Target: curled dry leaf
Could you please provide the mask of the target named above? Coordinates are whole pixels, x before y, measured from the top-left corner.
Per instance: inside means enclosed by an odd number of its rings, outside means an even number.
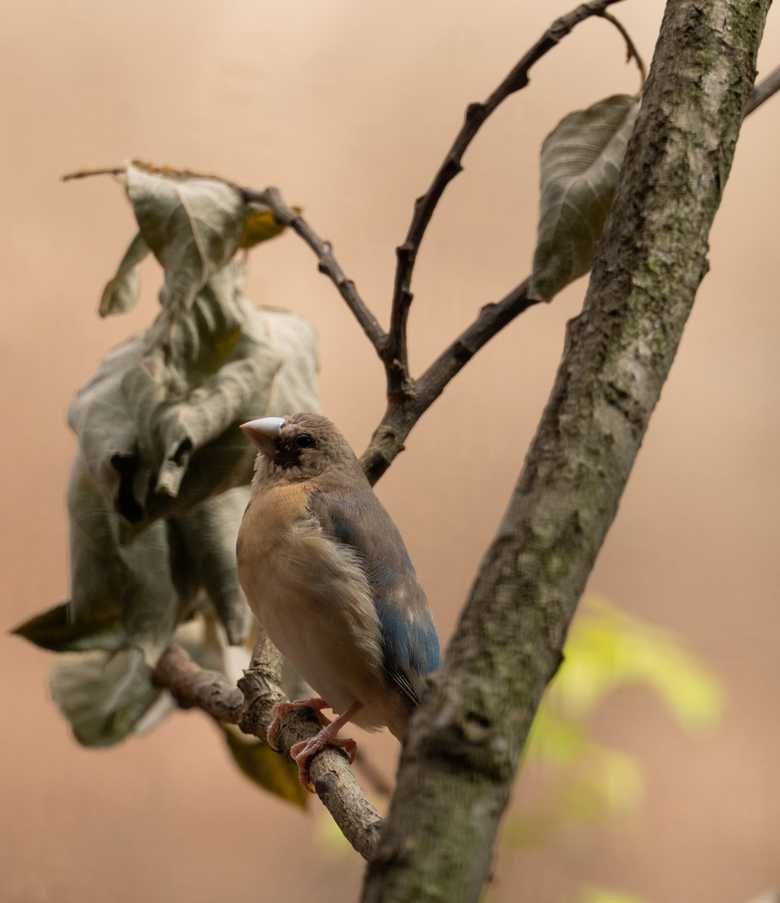
[[[184,369],[169,366],[154,340],[156,326],[112,351],[70,405],[69,422],[78,436],[85,463],[93,479],[126,521],[141,527],[157,516],[168,516],[218,492],[249,482],[255,454],[237,430],[236,424],[260,413],[317,409],[318,403],[316,384],[317,356],[315,335],[308,324],[289,312],[255,308],[242,293],[242,267],[234,262],[211,280],[191,309],[180,317],[192,326],[173,333],[188,342],[189,365]]]
[[[534,298],[549,300],[573,280],[589,271],[597,243],[601,235],[613,200],[626,147],[634,126],[639,106],[637,98],[626,95],[613,95],[586,109],[574,112],[565,117],[547,137],[542,145],[540,214],[529,294]]]
[[[140,163],[132,163],[127,169],[125,178],[128,197],[131,201],[142,237],[164,269],[165,281],[161,299],[164,306],[169,306],[185,312],[211,276],[229,262],[238,248],[244,216],[244,201],[236,188],[218,179],[178,173],[172,170],[159,171]]]
[[[70,600],[24,622],[15,632],[41,647],[68,654],[51,674],[52,695],[82,744],[93,746],[115,743],[137,730],[150,728],[171,709],[171,700],[151,683],[152,667],[170,642],[184,642],[195,659],[229,673],[236,663],[228,652],[249,656],[239,645],[247,641],[252,621],[236,575],[234,548],[256,453],[237,426],[250,417],[318,409],[316,337],[307,322],[285,310],[254,307],[244,292],[244,264],[234,259],[237,249],[264,241],[283,231],[268,209],[246,203],[237,187],[215,178],[132,163],[123,175],[140,229],[102,295],[99,311],[102,316],[128,311],[138,299],[138,264],[151,250],[165,271],[160,313],[150,327],[112,350],[70,404],[69,423],[80,443],[69,486],[71,585]],[[256,782],[296,802],[300,789],[288,763],[233,738],[228,743],[235,760]]]
[[[138,233],[133,239],[121,261],[114,277],[106,284],[99,303],[98,312],[101,317],[125,313],[132,309],[138,301],[140,286],[140,279],[137,267],[140,262],[148,256],[149,248],[142,235]]]
[[[160,694],[160,690],[152,684],[150,670],[141,651],[134,648],[126,648],[113,653],[95,652],[66,657],[55,666],[50,677],[50,687],[55,703],[70,723],[76,739],[85,746],[104,746],[113,744],[129,735],[145,711],[153,704]]]
[[[250,497],[249,487],[240,486],[197,504],[184,514],[169,521],[176,543],[172,569],[174,576],[185,575],[203,589],[224,628],[230,643],[236,646],[245,640],[249,631],[251,615],[238,580],[235,555],[235,545],[239,526]]]

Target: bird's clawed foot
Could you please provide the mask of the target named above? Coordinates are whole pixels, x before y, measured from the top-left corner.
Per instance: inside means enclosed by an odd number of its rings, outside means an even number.
[[[300,783],[311,792],[314,792],[309,770],[311,761],[318,752],[327,747],[334,747],[344,750],[348,757],[351,765],[354,761],[357,750],[357,744],[355,740],[348,738],[331,737],[325,736],[328,727],[312,738],[294,744],[290,749],[290,756],[297,764]]]
[[[353,702],[346,711],[341,714],[331,722],[327,723],[315,736],[295,744],[290,749],[290,756],[298,765],[299,778],[303,786],[310,791],[314,792],[310,774],[310,762],[320,751],[329,746],[341,749],[348,755],[350,765],[354,760],[358,746],[354,740],[337,736],[341,728],[356,715],[362,707],[361,702]]]
[[[314,710],[321,725],[328,726],[331,722],[320,710],[330,707],[327,701],[319,697],[311,697],[289,702],[276,704],[272,711],[272,719],[267,731],[267,744],[278,753],[277,739],[281,726],[281,719],[290,712],[300,708],[310,708]]]

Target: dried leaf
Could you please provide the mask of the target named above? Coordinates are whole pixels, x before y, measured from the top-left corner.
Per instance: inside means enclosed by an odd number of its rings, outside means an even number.
[[[232,260],[242,238],[251,245],[282,231],[267,211],[244,203],[240,190],[217,178],[138,164],[129,166],[124,177],[140,230],[104,291],[100,315],[127,311],[137,300],[137,265],[150,249],[166,271],[160,313],[150,328],[113,349],[70,405],[68,420],[80,443],[71,478],[68,501],[71,529],[71,601],[27,621],[16,632],[53,650],[91,650],[68,656],[52,673],[52,695],[81,743],[102,746],[155,724],[171,707],[151,681],[151,668],[164,648],[194,620],[207,628],[192,650],[196,660],[217,658],[226,672],[249,653],[240,646],[227,647],[215,613],[232,643],[242,642],[249,629],[249,613],[236,576],[234,546],[256,452],[238,429],[240,421],[265,414],[318,409],[316,337],[308,324],[287,311],[257,310],[245,296],[243,265]],[[287,798],[299,799],[297,778],[287,787],[291,765],[277,756],[266,766],[252,751],[240,750],[245,772]]]
[[[160,694],[160,690],[151,683],[151,672],[140,649],[129,648],[112,654],[96,652],[67,656],[53,669],[50,680],[51,690],[55,703],[71,724],[75,738],[84,746],[105,746],[115,744],[131,733],[136,723]]]
[[[165,284],[160,297],[163,304],[185,312],[209,278],[232,258],[238,247],[244,216],[244,203],[237,189],[218,179],[168,171],[155,170],[140,163],[128,165],[126,175],[127,193],[131,201],[142,236],[165,270]]]
[[[245,641],[251,622],[251,615],[239,583],[236,566],[235,547],[239,527],[250,496],[249,488],[241,486],[206,500],[194,506],[182,516],[172,519],[170,523],[180,543],[179,566],[174,565],[174,570],[184,570],[203,587],[224,628],[230,643],[235,646]]]
[[[101,365],[95,377],[79,392],[69,411],[69,424],[77,432],[86,466],[96,484],[128,522],[142,526],[155,516],[169,516],[200,500],[251,480],[254,452],[235,427],[242,420],[268,413],[318,409],[316,381],[317,363],[316,338],[310,326],[290,312],[254,308],[243,294],[243,269],[235,262],[214,277],[182,320],[193,320],[190,338],[191,364],[184,370],[169,368],[161,351],[149,343],[149,332],[118,346]],[[170,497],[181,497],[182,505],[170,504]]]
[[[627,95],[613,95],[585,109],[567,115],[547,137],[542,145],[540,218],[529,293],[533,298],[550,299],[572,281],[588,271],[614,197],[620,169],[639,108],[638,99]]]
[[[221,725],[224,736],[235,763],[246,776],[260,787],[302,808],[306,808],[308,794],[299,781],[297,767],[290,759],[275,752],[267,745],[242,733],[239,729],[232,725]]]
[[[57,652],[68,652],[100,649],[98,650],[113,651],[119,649],[126,643],[126,635],[120,623],[114,619],[103,623],[92,623],[75,620],[69,603],[61,603],[42,613],[31,618],[14,628],[11,632],[26,639],[41,648]]]
[[[82,625],[87,637],[96,631],[113,630],[118,643],[121,635],[125,644],[131,644],[144,651],[151,664],[169,643],[182,611],[192,601],[173,582],[166,524],[162,521],[153,522],[150,527],[124,544],[119,541],[119,519],[79,457],[73,470],[68,499],[70,521],[71,597],[68,614],[75,625]],[[94,643],[91,648],[107,648]]]
[[[136,304],[139,297],[140,279],[137,268],[138,264],[149,254],[149,248],[142,236],[139,232],[132,241],[120,263],[115,275],[106,285],[103,291],[99,305],[98,312],[101,317],[125,313],[132,309]]]
[[[265,340],[279,353],[282,363],[274,375],[265,409],[267,414],[280,416],[301,412],[315,412],[319,410],[319,401],[317,375],[319,364],[316,334],[311,326],[291,312],[280,308],[263,306],[247,325],[247,331],[258,341]],[[254,416],[266,416],[257,412]]]

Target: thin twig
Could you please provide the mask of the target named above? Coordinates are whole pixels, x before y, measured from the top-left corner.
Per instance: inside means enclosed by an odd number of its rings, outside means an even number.
[[[155,679],[158,684],[167,688],[182,707],[197,707],[221,721],[237,724],[243,731],[265,742],[273,706],[286,698],[279,688],[280,657],[278,653],[266,640],[258,642],[249,667],[236,689],[221,673],[200,669],[180,646],[172,646],[162,655],[155,669]],[[366,859],[370,858],[378,842],[382,818],[363,793],[343,753],[336,748],[326,748],[312,759],[310,772],[315,791],[355,850]],[[311,738],[319,731],[320,725],[312,710],[300,709],[289,713],[283,719],[278,738],[280,753],[286,756],[294,743]]]
[[[106,168],[82,169],[61,175],[62,182],[80,179],[101,175],[121,175],[126,171],[126,167],[110,167]]]
[[[612,24],[619,32],[625,41],[627,51],[626,62],[630,62],[633,58],[638,68],[640,77],[640,92],[647,78],[647,71],[645,63],[628,31],[616,17],[606,11],[602,11],[599,16]]]
[[[753,112],[767,100],[780,90],[780,66],[778,66],[765,78],[754,87],[746,107],[744,115],[746,116]]]
[[[425,194],[416,200],[412,218],[404,241],[396,250],[397,258],[390,327],[385,362],[394,368],[388,371],[389,395],[399,392],[409,381],[407,327],[408,316],[413,297],[411,289],[412,276],[418,252],[432,215],[446,187],[463,169],[461,161],[465,152],[483,124],[505,99],[528,85],[530,71],[534,64],[559,43],[575,26],[588,18],[601,15],[607,7],[622,0],[594,0],[580,6],[556,20],[519,61],[484,102],[470,104],[466,109],[464,122]]]
[[[262,191],[240,188],[246,203],[262,203],[269,207],[278,221],[284,225],[289,226],[301,237],[318,257],[318,270],[329,277],[336,287],[377,352],[382,358],[387,337],[379,322],[360,296],[354,282],[345,275],[334,255],[332,244],[319,236],[302,215],[287,205],[278,188],[269,187]]]

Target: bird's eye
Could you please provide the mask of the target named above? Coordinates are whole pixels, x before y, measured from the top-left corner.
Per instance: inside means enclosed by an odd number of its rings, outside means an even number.
[[[310,435],[305,433],[296,437],[295,442],[298,448],[311,448],[315,446],[315,442],[314,438]]]

